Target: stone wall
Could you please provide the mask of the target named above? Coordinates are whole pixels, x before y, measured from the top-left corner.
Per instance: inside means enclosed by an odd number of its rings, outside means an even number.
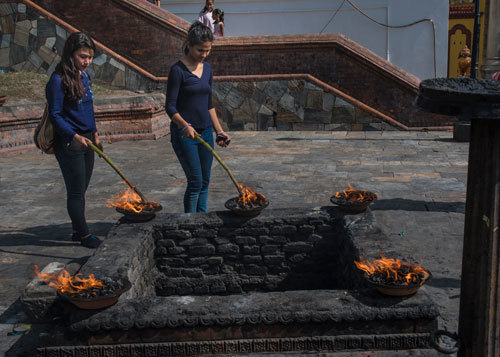
[[[213,87],[213,100],[219,117],[228,130],[249,130],[253,131],[284,130],[330,131],[337,130],[351,131],[362,130],[397,130],[398,128],[382,120],[371,113],[359,108],[340,97],[326,91],[312,83],[301,79],[291,79],[287,80],[248,81],[230,82],[214,82]]]
[[[353,288],[359,282],[360,272],[354,268],[355,248],[344,232],[341,217],[318,211],[304,215],[302,210],[273,210],[271,215],[261,216],[249,220],[229,215],[222,220],[207,219],[203,216],[195,216],[189,221],[172,221],[157,227],[163,233],[156,237],[155,261],[160,274],[157,284],[157,295],[163,296],[176,295],[221,295],[253,291],[276,291],[322,289],[344,289]]]
[[[68,33],[65,29],[51,21],[32,8],[22,3],[0,3],[0,70],[23,71],[36,72],[51,75],[59,61]],[[133,71],[112,57],[97,49],[93,63],[87,70],[93,79],[115,87],[139,90],[147,90],[156,89],[163,86]]]

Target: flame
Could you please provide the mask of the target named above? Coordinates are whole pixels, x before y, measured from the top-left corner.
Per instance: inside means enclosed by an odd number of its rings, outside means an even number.
[[[429,277],[430,275],[428,271],[420,266],[411,264],[405,263],[398,259],[387,258],[381,254],[381,259],[376,259],[372,263],[365,259],[360,259],[360,261],[354,261],[354,262],[358,269],[363,270],[369,276],[375,275],[384,276],[388,282],[397,282],[404,285],[417,284],[421,286]]]
[[[347,200],[355,202],[372,201],[374,200],[374,197],[370,192],[366,191],[359,190],[354,188],[348,183],[349,188],[345,189],[341,192],[338,192],[333,196],[338,199]]]
[[[239,185],[240,190],[241,194],[238,198],[238,204],[241,206],[249,206],[254,207],[258,205],[259,206],[263,206],[267,200],[267,198],[262,194],[255,191],[251,189],[247,186],[240,184]]]
[[[40,273],[37,265],[34,265],[34,269],[36,276],[47,284],[57,289],[59,292],[71,294],[77,294],[83,292],[90,292],[95,295],[97,293],[91,289],[96,288],[102,288],[106,286],[103,282],[95,278],[94,274],[90,274],[88,278],[83,278],[82,274],[76,274],[75,276],[71,276],[68,271],[63,269],[59,274],[53,274],[49,273],[43,274]]]
[[[159,207],[158,203],[150,201],[146,202],[142,201],[141,197],[134,191],[130,188],[126,191],[122,191],[116,195],[107,200],[108,204],[108,207],[118,207],[128,211],[132,211],[136,213],[139,213],[145,210],[149,211],[154,210]]]

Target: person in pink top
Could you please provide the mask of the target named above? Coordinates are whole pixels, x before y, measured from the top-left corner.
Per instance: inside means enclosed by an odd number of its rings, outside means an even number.
[[[494,80],[500,81],[500,72],[495,72],[494,74],[493,72],[491,79]]]
[[[201,11],[197,20],[203,24],[204,25],[210,28],[211,31],[214,32],[214,22],[212,17],[212,13],[214,5],[214,1],[212,0],[206,0],[205,6],[202,11]]]
[[[218,9],[214,9],[212,15],[214,22],[214,36],[219,37],[223,37],[224,35],[224,13],[222,10]]]

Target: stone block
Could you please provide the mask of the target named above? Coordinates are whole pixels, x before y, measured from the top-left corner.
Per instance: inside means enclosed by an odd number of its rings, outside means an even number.
[[[241,93],[235,88],[232,88],[229,93],[228,93],[224,99],[224,105],[226,105],[234,109],[236,109],[240,107],[245,101],[245,96]]]
[[[104,54],[100,54],[93,59],[93,64],[100,66],[102,66],[105,62],[106,64],[107,59],[107,55],[103,53]]]
[[[12,43],[10,47],[10,63],[11,65],[18,64],[18,63],[26,61],[28,56],[27,50],[26,48],[13,43]],[[34,66],[31,67],[34,68]]]
[[[291,242],[284,245],[283,250],[284,251],[288,253],[305,253],[309,252],[313,249],[313,245],[309,243],[303,242]]]
[[[375,121],[378,121],[378,119],[374,118],[371,114],[365,111],[358,108],[355,108],[355,122],[359,124],[366,124],[371,123]]]
[[[298,93],[302,92],[305,86],[305,84],[303,80],[291,80],[287,82],[287,86],[291,93],[297,94]]]
[[[28,61],[33,64],[34,67],[38,69],[43,64],[43,60],[37,53],[33,52],[31,52],[28,57]]]
[[[0,67],[1,67],[5,68],[10,66],[10,48],[8,47],[6,48],[0,48]]]
[[[239,249],[238,245],[237,245],[229,243],[228,244],[224,244],[217,246],[217,252],[219,253],[228,254],[226,253],[233,254],[239,253]]]
[[[323,108],[323,96],[324,92],[322,91],[309,90],[307,93],[306,108],[310,108],[320,110]]]
[[[54,288],[48,285],[37,277],[35,277],[26,287],[23,292],[20,299],[22,309],[26,314],[30,322],[51,322],[55,316],[53,307],[57,298],[57,290]],[[64,264],[57,262],[51,262],[39,273],[44,274],[57,274],[64,268]]]
[[[8,3],[3,3],[5,4],[0,3],[0,16],[5,17],[3,16],[11,15],[13,12],[13,10],[10,4]]]
[[[26,5],[21,3],[17,4],[17,12],[23,14],[27,13],[26,12]]]
[[[67,31],[60,27],[61,26],[56,25],[55,28],[56,32],[56,36],[57,36],[63,39],[64,40],[66,40],[67,36]]]
[[[197,246],[190,246],[189,249],[189,254],[193,255],[197,255],[201,256],[206,255],[212,255],[214,254],[216,250],[214,246],[209,244],[205,245]]]
[[[125,72],[122,70],[118,70],[116,73],[114,78],[112,82],[111,83],[112,86],[117,87],[121,87],[121,88],[125,87]]]
[[[255,84],[256,83],[248,81],[250,82],[238,82],[236,86],[240,93],[249,98],[250,98],[253,96],[255,89]]]
[[[333,95],[329,93],[324,92],[323,95],[323,104],[322,109],[325,111],[331,112],[332,111],[335,104],[336,97]]]
[[[18,45],[24,47],[28,47],[29,41],[29,29],[20,26],[16,26],[13,42]]]
[[[295,101],[294,97],[287,93],[285,93],[280,99],[278,102],[279,105],[286,110],[296,113],[296,108]]]
[[[253,92],[252,98],[256,103],[261,104],[265,103],[266,99],[266,95],[260,90],[256,88],[255,88]]]
[[[42,38],[56,37],[56,25],[50,22],[48,19],[44,18],[40,18],[38,21],[38,25],[37,27],[38,31],[38,35]]]
[[[48,49],[53,49],[56,43],[56,37],[47,37],[45,41],[45,47],[50,48]]]
[[[348,105],[338,105],[339,101],[342,101],[338,98],[337,97],[336,104],[333,109],[332,116],[332,124],[347,124],[345,123],[352,124],[355,120],[355,111],[353,106],[345,102],[344,103]]]
[[[10,34],[3,33],[2,38],[1,36],[0,48],[8,48],[10,45],[12,35]]]
[[[331,112],[329,112],[321,110],[308,108],[304,108],[304,124],[329,124],[331,120]]]
[[[113,58],[111,56],[109,63],[111,65],[114,67],[115,67],[121,71],[123,71],[125,70],[125,66],[121,63],[117,61]]]
[[[32,24],[30,20],[22,20],[24,21],[20,21],[16,22],[16,27],[21,27],[29,31],[32,27]]]
[[[57,54],[50,49],[45,46],[41,46],[38,52],[39,57],[46,63],[50,65],[54,60],[57,55]]]
[[[14,34],[15,32],[15,27],[16,27],[13,19],[11,15],[6,15],[8,16],[4,16],[0,17],[0,25],[2,29],[2,33],[5,34]],[[1,3],[0,5],[1,7]]]
[[[304,120],[295,113],[288,110],[287,110],[279,105],[278,104],[277,117],[277,123],[296,123],[301,122]]]
[[[287,92],[287,81],[269,81],[264,90],[264,93],[268,96],[272,98],[275,102],[279,102],[279,101],[283,95]]]

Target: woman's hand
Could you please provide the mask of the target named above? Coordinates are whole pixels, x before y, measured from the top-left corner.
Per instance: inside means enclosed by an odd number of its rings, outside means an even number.
[[[192,126],[189,125],[185,127],[183,131],[183,135],[188,138],[194,140],[195,138],[195,136],[200,136]]]
[[[229,135],[223,131],[217,133],[216,141],[217,145],[221,146],[222,147],[226,147],[229,145],[230,141],[231,140]]]
[[[103,148],[103,146],[97,133],[96,131],[93,135],[94,143],[99,149],[99,150],[104,151]]]
[[[83,150],[83,149],[87,148],[88,144],[89,141],[90,143],[90,140],[78,134],[75,134],[73,137],[73,142],[77,145],[79,149]]]

